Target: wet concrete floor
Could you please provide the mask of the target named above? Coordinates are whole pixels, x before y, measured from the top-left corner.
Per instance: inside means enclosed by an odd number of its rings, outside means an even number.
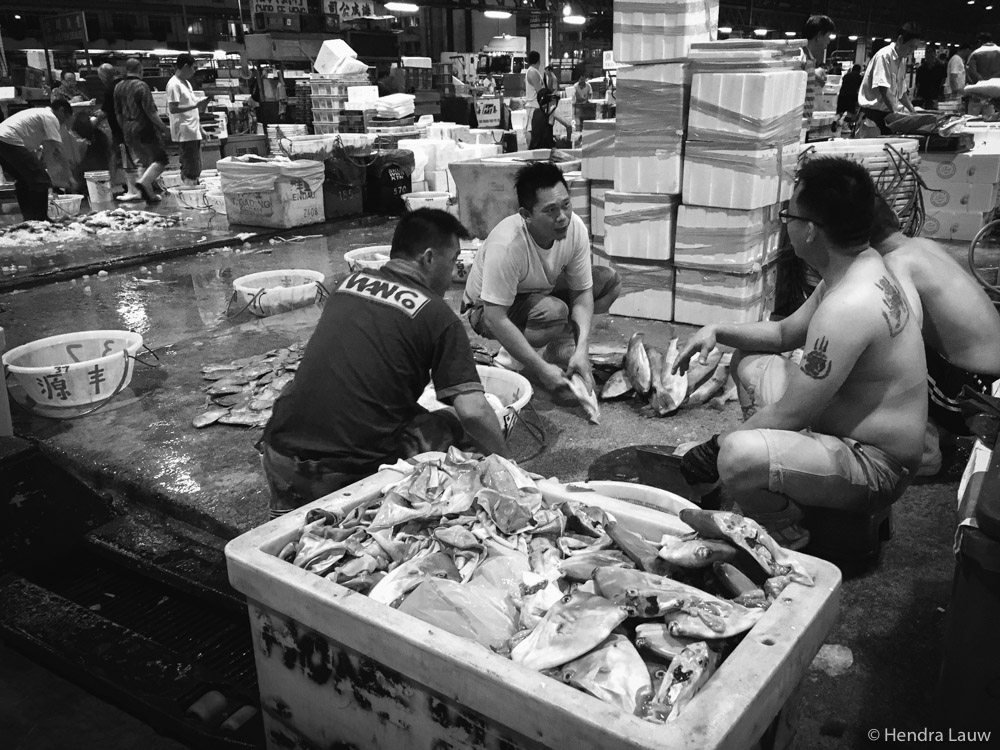
[[[318,318],[318,308],[307,308],[257,320],[245,312],[227,318],[232,279],[256,271],[284,268],[308,268],[324,272],[330,285],[348,270],[342,252],[355,247],[389,243],[394,220],[368,217],[338,226],[330,236],[298,242],[258,241],[70,281],[0,295],[0,321],[11,347],[50,335],[76,330],[125,328],[140,332],[159,358],[143,357],[156,367],[138,365],[132,383],[109,407],[81,420],[57,420],[32,416],[15,407],[16,433],[38,441],[44,450],[97,487],[155,507],[225,537],[233,537],[267,520],[267,488],[253,445],[261,431],[217,424],[197,431],[190,422],[206,405],[200,366],[258,354],[308,338]],[[876,566],[843,582],[841,617],[826,641],[849,649],[854,662],[844,670],[811,668],[803,681],[803,702],[796,748],[866,748],[869,729],[934,727],[935,685],[954,560],[951,550],[957,482],[952,474],[911,487],[894,509],[896,532]],[[673,444],[710,435],[738,422],[740,410],[732,403],[720,411],[698,406],[664,419],[646,419],[632,402],[605,403],[600,427],[588,425],[581,409],[558,405],[542,392],[532,399],[548,437],[544,452],[520,425],[511,436],[511,449],[529,470],[568,481],[585,477],[591,462],[612,449],[643,443]],[[650,342],[663,347],[672,336],[689,336],[693,328],[603,315],[595,324],[594,344],[623,345],[635,330],[645,331]],[[456,308],[462,287],[456,284],[447,296]],[[311,233],[307,226],[282,235]],[[495,350],[495,343],[472,339]]]

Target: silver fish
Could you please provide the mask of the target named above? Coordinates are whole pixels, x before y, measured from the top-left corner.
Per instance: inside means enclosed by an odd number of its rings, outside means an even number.
[[[192,421],[193,426],[200,429],[216,422],[223,416],[229,413],[229,410],[224,408],[218,408],[216,409],[210,409],[196,416]]]
[[[700,352],[690,359],[688,365],[686,372],[687,376],[688,394],[692,393],[713,375],[724,354],[717,348],[713,348],[706,358],[706,363],[702,365],[702,360]]]
[[[596,569],[604,567],[615,567],[634,568],[634,564],[622,553],[616,550],[597,550],[573,555],[560,561],[558,566],[563,575],[571,580],[584,582],[592,578]]]
[[[270,411],[261,411],[257,412],[246,410],[232,410],[227,414],[220,417],[218,421],[222,424],[251,427],[263,427],[267,422],[270,416]]]
[[[658,555],[661,559],[678,566],[688,568],[700,568],[709,566],[716,562],[725,562],[734,559],[738,553],[737,548],[725,541],[700,539],[673,539],[659,549]]]
[[[600,596],[574,592],[553,605],[542,620],[525,639],[511,650],[511,659],[531,669],[540,670],[558,666],[585,654],[603,641],[628,615],[626,609]]]
[[[643,718],[658,723],[674,720],[714,672],[717,658],[704,642],[696,642],[686,647],[671,663],[651,702],[645,711]]]
[[[618,546],[636,565],[639,569],[657,574],[669,572],[669,567],[667,563],[659,558],[657,547],[637,533],[627,530],[616,521],[609,519],[605,525],[605,531]]]
[[[647,394],[651,387],[651,377],[650,362],[644,342],[642,333],[634,333],[630,340],[625,360],[625,369],[628,380],[634,389],[639,393],[643,395]]]
[[[680,518],[706,538],[726,540],[747,551],[758,563],[769,577],[786,575],[790,575],[790,579],[808,586],[813,585],[813,580],[800,562],[772,539],[765,529],[753,520],[740,515],[724,511],[712,511],[700,509],[682,509],[679,514]]]
[[[673,374],[672,369],[678,353],[677,338],[671,340],[667,351],[663,356],[658,368],[654,366],[653,358],[650,356],[650,362],[654,392],[650,400],[650,404],[658,416],[667,416],[678,410],[687,393],[687,374]]]
[[[632,392],[633,388],[626,376],[625,370],[617,370],[608,380],[604,385],[600,397],[601,400],[609,400],[619,398],[627,395]]]
[[[680,654],[685,647],[695,642],[693,639],[671,636],[668,624],[656,622],[637,624],[635,646],[639,648],[666,659],[671,660]]]
[[[369,593],[370,598],[396,608],[406,595],[422,582],[430,578],[440,578],[455,581],[461,581],[461,575],[448,554],[437,552],[409,560],[390,571]]]
[[[581,375],[574,373],[568,380],[570,389],[583,408],[587,416],[589,422],[596,425],[600,423],[600,410],[595,393],[589,388]]]
[[[207,393],[212,396],[221,396],[238,394],[242,392],[244,388],[244,384],[242,384],[227,380],[221,380],[206,389]]]
[[[652,684],[644,662],[630,641],[624,635],[612,634],[599,646],[587,654],[564,665],[559,671],[559,677],[565,682],[617,706],[626,713],[634,714],[638,706],[652,697]]]

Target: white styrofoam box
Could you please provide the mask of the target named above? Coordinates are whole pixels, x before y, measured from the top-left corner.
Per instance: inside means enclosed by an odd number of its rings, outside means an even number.
[[[646,193],[638,194],[607,190],[605,197],[604,225],[605,229],[605,248],[608,256],[661,261],[669,261],[672,256],[675,220],[680,196]]]
[[[640,63],[682,59],[687,57],[691,43],[708,41],[717,37],[719,6],[718,0],[613,0],[613,38],[614,60],[619,63]]]
[[[348,101],[354,103],[375,102],[379,98],[378,87],[369,85],[360,85],[358,86],[348,86],[347,91]]]
[[[583,122],[582,137],[582,147],[583,161],[582,168],[583,176],[591,180],[614,180],[614,155],[616,131],[616,119],[606,120],[588,120]]]
[[[455,142],[456,149],[447,162],[447,164],[464,161],[471,161],[503,155],[502,145],[491,143],[471,143]],[[438,167],[443,169],[439,154],[439,162]]]
[[[966,242],[973,240],[978,232],[993,216],[993,212],[950,211],[927,208],[924,222],[921,232],[921,236],[944,240],[952,240]]]
[[[604,248],[604,237],[592,236],[591,241],[592,254],[591,252],[592,265],[610,267],[614,266],[611,260],[606,254]]]
[[[938,189],[950,182],[963,182],[973,184],[993,184],[1000,183],[1000,151],[991,151],[984,149],[961,153],[924,153],[919,169],[921,176],[930,189]]]
[[[705,326],[712,323],[744,323],[762,321],[773,310],[777,272],[777,264],[773,263],[748,274],[736,274],[715,270],[675,267],[674,306],[674,322]]]
[[[790,199],[797,166],[799,142],[782,144],[778,146],[748,146],[729,143],[713,143],[688,141],[685,146],[683,177],[683,196],[685,204],[747,210],[764,207]]]
[[[618,68],[617,110],[615,150],[615,178],[616,191],[675,194],[680,192],[684,132],[691,77],[688,64],[662,63],[645,65],[625,65]]]
[[[674,318],[674,278],[675,270],[671,263],[627,261],[611,258],[608,264],[618,272],[621,279],[621,292],[609,310],[609,314],[670,322]]]
[[[432,69],[432,60],[430,57],[414,56],[401,56],[402,68]]]
[[[991,211],[998,206],[998,185],[994,184],[947,183],[937,190],[930,190],[925,193],[925,202],[934,208],[946,211],[965,211],[982,213]]]
[[[502,145],[503,139],[507,131],[497,128],[477,128],[469,130],[467,134],[458,136],[462,142],[470,144]]]
[[[1000,150],[1000,123],[994,122],[968,122],[963,125],[963,132],[972,134],[974,138],[974,150],[995,151]]]
[[[425,179],[428,190],[438,192],[447,192],[454,196],[457,194],[455,183],[450,171],[446,169],[440,169],[432,171],[425,170]]]
[[[460,125],[455,123],[443,122],[437,122],[429,125],[427,136],[430,139],[448,139],[456,141],[460,140],[463,136],[467,136],[470,129],[468,125]]]
[[[510,110],[511,122],[511,128],[516,132],[521,132],[525,131],[530,120],[530,111],[522,109],[520,110]],[[524,149],[519,147],[519,151]]]
[[[593,238],[602,238],[602,244],[605,234],[605,200],[607,192],[614,189],[614,184],[610,181],[604,181],[592,180],[590,184],[590,207],[591,225],[590,223],[591,234]]]
[[[785,142],[797,136],[803,115],[803,103],[806,94],[807,72],[802,70],[778,70],[761,72],[746,72],[694,73],[691,84],[690,109],[688,121],[688,140],[711,141],[772,141]]]
[[[590,188],[590,181],[584,178],[581,171],[567,172],[563,174],[568,186],[572,209],[582,219],[589,230],[591,223]]]
[[[778,216],[779,204],[752,210],[725,209],[685,205],[679,206],[675,231],[673,260],[676,265],[724,270],[735,273],[748,273],[774,260],[777,256],[780,244],[781,226]]]

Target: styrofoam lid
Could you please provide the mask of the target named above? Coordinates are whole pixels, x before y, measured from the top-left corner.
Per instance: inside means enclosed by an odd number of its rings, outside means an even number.
[[[356,59],[357,54],[343,39],[331,39],[325,41],[321,47],[313,66],[316,72],[323,74],[332,74],[337,72],[343,58]]]

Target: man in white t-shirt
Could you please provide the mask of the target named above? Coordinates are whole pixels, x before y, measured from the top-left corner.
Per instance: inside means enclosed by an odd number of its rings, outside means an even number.
[[[874,54],[864,74],[858,96],[858,102],[862,115],[868,118],[878,126],[882,135],[888,135],[892,132],[885,122],[887,115],[904,109],[910,112],[914,112],[914,107],[910,100],[906,85],[906,68],[907,60],[924,38],[923,33],[913,25],[909,23],[902,25],[895,41],[887,45]]]
[[[180,172],[185,185],[197,185],[202,167],[201,156],[201,137],[200,114],[207,107],[208,99],[195,92],[191,82],[196,70],[195,58],[187,52],[177,55],[176,71],[167,84],[166,88],[171,139],[180,146]]]
[[[515,184],[520,211],[502,220],[490,233],[475,258],[466,285],[463,306],[473,330],[480,335],[497,340],[502,347],[494,363],[512,369],[524,369],[551,392],[566,386],[568,377],[578,372],[592,389],[593,381],[589,359],[589,341],[593,314],[606,313],[620,292],[621,280],[614,268],[591,266],[590,236],[582,219],[573,212],[565,179],[556,165],[540,161],[520,169]],[[542,356],[544,347],[565,341],[573,346],[565,371]],[[547,359],[557,359],[553,352]]]
[[[43,161],[42,155],[54,161],[61,161],[62,125],[72,119],[72,108],[66,100],[55,100],[46,107],[32,108],[15,113],[0,123],[0,165],[15,180],[15,195],[24,220],[48,221],[48,193],[52,183]]]
[[[947,66],[947,76],[945,82],[945,95],[952,98],[961,96],[966,84],[966,63],[971,53],[971,46],[967,43],[962,43],[957,51],[949,60]]]

